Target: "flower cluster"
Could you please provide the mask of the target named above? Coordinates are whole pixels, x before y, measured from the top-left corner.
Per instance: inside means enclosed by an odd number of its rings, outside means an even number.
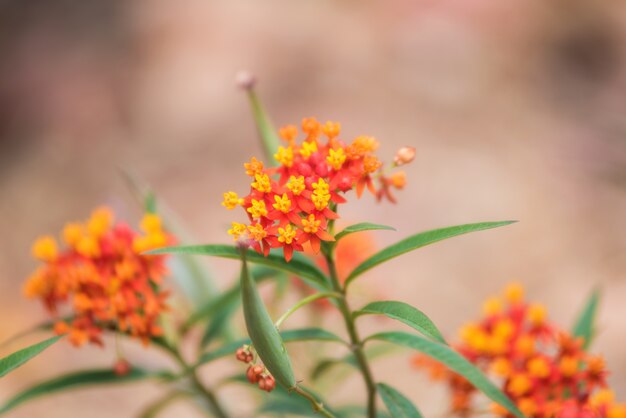
[[[285,259],[289,262],[294,251],[303,251],[303,244],[309,243],[314,252],[319,252],[321,241],[331,241],[335,239],[326,231],[329,221],[337,219],[336,206],[347,201],[341,194],[354,189],[360,198],[366,187],[380,199],[384,197],[394,201],[391,188],[402,189],[406,181],[403,172],[397,172],[387,178],[383,173],[382,164],[374,154],[378,144],[374,138],[361,135],[348,144],[339,139],[340,124],[331,122],[322,125],[314,118],[305,118],[302,122],[302,130],[306,137],[301,143],[297,143],[298,130],[294,125],[281,128],[280,133],[286,145],[280,147],[274,156],[279,167],[265,168],[263,163],[254,158],[244,165],[247,175],[252,178],[250,193],[242,198],[232,191],[225,193],[222,205],[231,210],[239,206],[243,207],[249,218],[250,224],[233,222],[229,233],[237,241],[242,239],[249,240],[252,247],[259,252],[267,255],[271,248],[283,248]],[[401,165],[412,160],[414,153],[412,148],[405,147],[403,152],[398,154],[394,166]],[[373,182],[377,179],[380,185],[378,191]]]
[[[454,347],[470,361],[489,374],[499,379],[503,391],[511,398],[526,417],[533,418],[591,418],[595,417],[610,418],[626,418],[626,405],[615,403],[612,392],[607,389],[606,378],[608,373],[602,358],[588,354],[582,348],[582,340],[569,335],[548,322],[546,309],[542,305],[524,303],[522,287],[514,283],[506,289],[504,298],[491,298],[483,306],[484,316],[480,322],[467,324],[461,331],[461,343]],[[446,380],[452,392],[452,409],[461,416],[470,416],[472,411],[472,397],[477,391],[462,377],[450,371],[440,364],[421,355],[414,358],[415,366],[429,368],[432,378]],[[494,412],[499,416],[510,417],[509,412],[494,404]]]
[[[276,386],[275,380],[266,368],[255,363],[255,356],[252,351],[252,347],[248,345],[239,348],[236,352],[236,359],[249,365],[246,373],[246,377],[249,382],[253,384],[257,384],[260,389],[270,393]]]
[[[136,233],[123,223],[114,224],[113,213],[107,208],[99,208],[93,212],[86,223],[72,223],[65,225],[62,236],[68,247],[61,251],[53,237],[45,236],[37,239],[32,248],[33,256],[45,263],[34,272],[24,285],[24,292],[27,297],[40,298],[56,322],[54,329],[57,334],[68,334],[73,345],[80,346],[88,342],[102,345],[101,333],[105,329],[118,330],[140,339],[147,344],[151,337],[161,335],[162,331],[158,325],[158,316],[166,309],[165,300],[168,294],[159,288],[166,271],[164,256],[140,254],[145,251],[166,245],[173,239],[163,231],[160,218],[153,214],[145,214],[140,226],[144,234]],[[69,305],[68,311],[60,312],[62,305]]]

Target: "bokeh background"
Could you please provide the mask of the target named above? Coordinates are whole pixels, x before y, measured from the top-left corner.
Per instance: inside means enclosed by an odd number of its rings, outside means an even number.
[[[417,147],[416,161],[406,169],[409,182],[397,205],[375,204],[370,197],[349,204],[342,216],[353,221],[366,220],[395,226],[399,232],[374,234],[380,247],[419,230],[483,220],[518,219],[517,225],[442,242],[373,270],[360,283],[354,299],[355,307],[374,296],[402,300],[420,307],[452,338],[459,326],[479,314],[481,302],[512,280],[523,282],[531,299],[546,304],[554,321],[568,328],[593,286],[602,285],[603,293],[595,351],[604,354],[612,373],[609,379],[621,400],[626,400],[626,357],[622,346],[626,336],[626,7],[621,2],[573,0],[365,1],[210,1],[200,0],[141,2],[90,0],[3,0],[0,9],[0,341],[46,317],[38,304],[21,298],[21,285],[36,264],[30,257],[30,246],[36,235],[58,232],[66,221],[85,218],[93,207],[108,203],[121,218],[134,222],[141,214],[119,172],[128,167],[152,185],[159,196],[180,214],[199,242],[228,242],[225,231],[234,213],[221,210],[221,192],[228,190],[246,191],[242,162],[261,153],[245,96],[233,85],[236,72],[245,68],[259,76],[259,92],[276,124],[298,123],[305,116],[341,121],[345,138],[367,133],[380,139],[380,156],[390,159],[399,146]],[[81,391],[39,400],[8,414],[11,418],[28,417],[132,417],[162,391],[149,383],[123,387]],[[28,384],[64,371],[95,365],[107,367],[115,360],[113,346],[76,350],[60,343],[0,382],[0,402]],[[431,386],[424,374],[408,370],[408,352],[376,361],[373,371],[381,381],[396,382],[430,416],[444,416],[445,389]],[[360,400],[362,385],[354,375],[331,394],[332,401]],[[209,260],[221,288],[231,283],[238,267],[234,262]],[[129,359],[145,365],[162,361],[159,354],[128,345]],[[191,407],[175,406],[163,416],[199,417]],[[225,402],[233,406],[247,404],[236,389],[226,389]],[[202,371],[207,382],[230,366],[214,365]],[[396,326],[363,319],[362,330]]]

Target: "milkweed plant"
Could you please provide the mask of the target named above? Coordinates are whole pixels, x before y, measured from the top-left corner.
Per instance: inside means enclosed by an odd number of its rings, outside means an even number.
[[[89,344],[105,346],[104,334],[114,335],[116,359],[108,368],[76,371],[43,381],[0,400],[0,415],[45,395],[88,386],[152,380],[170,389],[143,410],[141,417],[156,417],[174,401],[195,400],[207,417],[245,417],[236,404],[220,396],[220,389],[227,384],[240,384],[251,391],[259,402],[252,416],[396,417],[422,417],[417,406],[406,396],[406,390],[378,380],[371,366],[386,345],[399,346],[416,353],[407,360],[407,376],[425,373],[449,389],[449,402],[441,408],[461,417],[489,414],[502,417],[565,418],[626,418],[626,405],[617,402],[606,381],[608,371],[602,357],[589,352],[600,292],[594,291],[571,330],[566,330],[549,321],[545,306],[525,301],[522,285],[512,283],[501,296],[486,300],[482,317],[463,326],[456,343],[449,343],[425,313],[404,301],[376,300],[356,309],[350,302],[351,287],[366,272],[387,261],[430,244],[464,234],[505,226],[514,221],[470,223],[416,233],[401,231],[405,238],[383,249],[376,249],[368,235],[374,230],[394,230],[389,226],[365,222],[337,225],[344,202],[364,197],[385,204],[394,203],[407,180],[401,167],[415,159],[415,148],[404,146],[386,163],[377,153],[378,141],[372,136],[345,137],[338,122],[321,123],[313,117],[304,118],[300,124],[274,129],[254,90],[254,79],[243,74],[238,82],[248,96],[265,156],[242,156],[242,175],[250,180],[248,190],[224,192],[221,205],[232,213],[229,244],[186,245],[190,237],[155,194],[135,177],[127,174],[131,187],[141,200],[145,214],[137,228],[117,220],[111,208],[97,207],[85,221],[65,224],[59,238],[48,235],[36,239],[31,252],[40,264],[22,286],[25,297],[39,300],[50,319],[4,342],[2,350],[30,333],[54,333],[52,337],[8,355],[0,360],[1,378],[56,343],[67,343],[77,348]],[[319,378],[339,364],[349,364],[361,377],[362,385],[352,388],[360,404],[336,405]],[[239,260],[240,277],[230,289],[220,291],[197,259],[206,256]],[[136,341],[147,349],[159,350],[172,358],[176,366],[142,368],[122,352],[120,340]],[[288,327],[290,315],[307,305],[316,317],[334,309],[341,317],[343,332],[337,333],[320,326],[320,320],[305,328]],[[294,360],[287,346],[296,341],[337,347],[336,357],[317,357],[312,367]],[[383,316],[402,323],[408,331],[387,331],[363,336],[357,320],[364,315]],[[219,380],[201,379],[201,367],[227,357],[239,365],[235,374]],[[279,316],[274,310],[276,300],[288,294],[301,299]],[[257,289],[261,281],[277,282],[275,299],[270,303]],[[190,310],[172,302],[171,287],[189,301]],[[246,332],[239,330],[234,317],[241,306]],[[193,357],[182,345],[196,344]],[[170,271],[170,261],[180,264]]]

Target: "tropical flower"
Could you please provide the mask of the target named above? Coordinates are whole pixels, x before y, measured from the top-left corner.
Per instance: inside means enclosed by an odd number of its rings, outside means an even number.
[[[338,218],[336,209],[338,205],[346,202],[344,195],[354,189],[359,198],[367,187],[380,201],[384,196],[395,203],[391,188],[400,189],[405,186],[405,176],[398,171],[387,178],[382,169],[382,164],[374,154],[379,144],[373,137],[359,136],[348,144],[339,139],[341,128],[340,123],[330,122],[322,125],[314,118],[304,118],[301,129],[305,136],[302,142],[297,143],[298,129],[292,125],[281,128],[279,132],[286,145],[279,147],[274,157],[279,167],[265,168],[262,162],[253,157],[244,167],[247,175],[251,177],[250,192],[244,198],[231,191],[224,193],[222,205],[230,210],[240,206],[244,209],[250,221],[249,225],[233,222],[233,227],[228,231],[235,241],[246,240],[249,245],[260,253],[267,255],[271,248],[282,248],[287,262],[291,259],[294,251],[303,251],[303,244],[308,242],[316,253],[320,250],[322,242],[335,240],[327,230],[329,222]],[[376,179],[380,185],[379,191],[374,184]],[[404,160],[409,161],[405,155]]]
[[[140,223],[141,234],[131,230],[125,223],[114,223],[112,210],[103,207],[94,211],[85,223],[71,223],[66,225],[62,235],[67,247],[61,250],[53,236],[45,236],[37,239],[33,246],[33,256],[44,263],[30,277],[24,285],[24,294],[30,298],[39,298],[55,321],[54,331],[58,334],[69,334],[70,341],[77,347],[87,342],[102,345],[102,330],[116,330],[140,339],[147,344],[152,337],[159,336],[162,332],[158,324],[159,315],[167,308],[165,302],[168,292],[161,290],[161,282],[167,272],[162,255],[142,255],[144,251],[164,246],[172,242],[172,237],[163,231],[160,218],[153,214],[146,214]]]
[[[608,373],[603,358],[584,352],[581,338],[575,338],[548,322],[546,309],[543,305],[524,302],[524,289],[517,283],[507,287],[503,298],[497,297],[487,300],[483,307],[484,316],[479,322],[472,322],[460,329],[461,342],[454,347],[471,362],[498,380],[503,391],[513,400],[524,415],[529,418],[586,418],[626,418],[626,405],[616,403],[612,392],[607,388],[606,377]],[[440,364],[424,356],[417,356],[412,359],[415,366],[428,369],[433,379],[446,381],[452,393],[452,410],[460,416],[471,416],[473,396],[479,392],[461,376],[450,371]],[[500,406],[494,405],[493,412],[499,416],[508,417],[512,416]]]

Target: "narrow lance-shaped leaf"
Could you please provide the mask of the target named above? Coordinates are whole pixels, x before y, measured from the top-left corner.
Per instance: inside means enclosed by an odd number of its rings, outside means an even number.
[[[249,262],[269,266],[276,269],[292,273],[298,276],[317,289],[328,290],[328,283],[326,277],[310,260],[298,253],[294,253],[291,262],[286,262],[282,254],[278,252],[272,252],[266,257],[251,250],[247,250],[246,257]],[[230,245],[209,244],[207,245],[200,245],[168,247],[158,249],[147,252],[149,254],[192,254],[213,256],[232,259],[240,259],[241,254],[235,247]]]
[[[377,301],[369,304],[357,311],[353,313],[354,317],[371,314],[375,314],[384,315],[390,318],[395,319],[408,325],[428,337],[446,345],[446,341],[438,329],[428,316],[416,308],[403,302],[393,301]]]
[[[600,290],[596,288],[589,297],[585,305],[573,327],[572,332],[574,336],[583,338],[583,349],[588,349],[594,336],[595,330],[595,320],[600,297]]]
[[[17,368],[39,354],[47,348],[58,341],[63,336],[56,336],[43,341],[20,350],[0,359],[0,377],[4,376],[13,370]]]
[[[290,359],[282,339],[271,318],[260,296],[254,280],[250,276],[247,266],[244,249],[242,253],[241,288],[242,302],[246,327],[251,340],[257,353],[275,380],[287,388],[292,388],[296,386],[296,381]]]
[[[429,356],[445,365],[453,371],[462,376],[492,400],[507,409],[510,413],[519,418],[524,418],[524,416],[508,397],[499,389],[476,367],[461,355],[446,345],[426,339],[417,335],[401,332],[387,332],[372,335],[365,340],[368,341],[375,340],[384,341],[411,348],[421,352]]]
[[[372,268],[386,261],[408,252],[425,246],[443,240],[467,233],[494,228],[511,224],[516,221],[504,221],[500,222],[487,222],[455,226],[432,230],[416,234],[402,240],[376,253],[356,267],[348,276],[345,283],[346,287],[355,279],[362,274]]]
[[[391,230],[395,231],[396,229],[392,227],[384,225],[370,223],[364,222],[366,223],[360,223],[351,225],[345,228],[335,235],[335,240],[338,241],[342,238],[348,235],[353,233],[371,230]]]
[[[81,388],[96,385],[101,385],[121,383],[141,380],[153,377],[164,377],[164,373],[151,373],[134,367],[128,374],[121,376],[116,375],[111,369],[93,370],[87,370],[64,375],[42,382],[23,391],[8,400],[0,409],[0,414],[3,414],[23,403],[40,397],[74,388]]]
[[[421,418],[422,415],[409,399],[395,389],[388,385],[381,383],[377,384],[378,392],[390,413],[395,418]]]

